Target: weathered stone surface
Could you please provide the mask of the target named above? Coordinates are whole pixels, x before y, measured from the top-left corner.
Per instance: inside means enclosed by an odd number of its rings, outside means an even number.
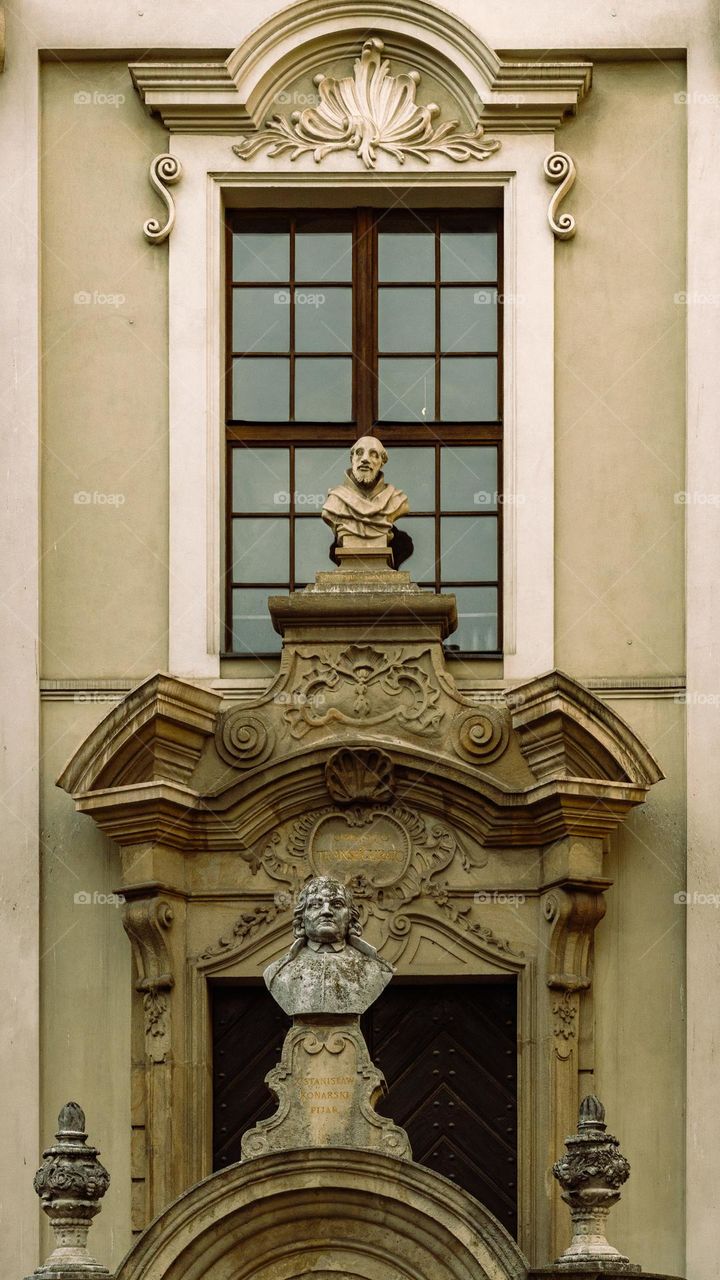
[[[639,1265],[633,1264],[608,1242],[605,1236],[605,1222],[610,1209],[620,1197],[620,1188],[630,1175],[630,1165],[620,1152],[618,1138],[606,1133],[605,1110],[597,1097],[590,1095],[581,1100],[579,1111],[578,1133],[566,1140],[567,1153],[554,1164],[553,1173],[563,1189],[563,1198],[570,1207],[574,1235],[570,1245],[554,1265],[561,1270],[583,1264],[602,1270],[609,1269],[619,1273],[640,1272]]]
[[[280,1064],[265,1078],[280,1106],[273,1117],[261,1122],[243,1137],[242,1154],[244,1160],[274,1151],[308,1147],[357,1147],[409,1159],[411,1154],[408,1136],[389,1119],[376,1114],[373,1106],[382,1094],[384,1079],[380,1071],[373,1067],[357,1018],[298,1019],[286,1038]]]
[[[359,1276],[366,1280],[471,1280],[526,1280],[527,1264],[515,1241],[485,1208],[459,1187],[424,1167],[370,1151],[326,1148],[280,1152],[243,1162],[200,1182],[152,1222],[120,1267],[114,1280],[171,1280],[183,1276],[202,1276],[203,1280],[302,1280],[329,1272],[334,1280]]]
[[[107,1191],[110,1180],[109,1175],[98,1159],[98,1150],[87,1146],[84,1113],[77,1103],[71,1102],[63,1107],[59,1115],[56,1144],[44,1152],[43,1164],[35,1175],[34,1186],[51,1224],[55,1238],[55,1247],[45,1264],[37,1268],[32,1276],[46,1280],[69,1280],[83,1276],[101,1278],[109,1275],[107,1269],[93,1259],[87,1251],[87,1238],[92,1219],[100,1211],[100,1201]]]

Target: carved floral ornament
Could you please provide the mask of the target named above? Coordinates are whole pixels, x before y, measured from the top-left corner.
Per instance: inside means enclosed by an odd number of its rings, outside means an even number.
[[[259,133],[235,145],[232,149],[240,159],[246,160],[267,145],[270,158],[289,152],[291,162],[309,153],[317,164],[331,154],[346,151],[353,152],[368,170],[375,168],[379,150],[403,164],[408,156],[427,163],[435,153],[457,162],[486,159],[501,147],[499,139],[485,139],[483,126],[478,121],[471,132],[463,132],[457,119],[435,124],[441,109],[435,102],[422,106],[415,100],[421,77],[417,69],[398,75],[392,75],[389,61],[382,58],[383,41],[376,36],[365,41],[350,77],[337,78],[321,72],[314,77],[320,101],[318,106],[295,112],[289,117],[274,114]]]

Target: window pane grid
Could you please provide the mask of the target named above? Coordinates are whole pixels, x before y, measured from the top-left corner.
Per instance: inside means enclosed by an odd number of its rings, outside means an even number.
[[[500,280],[497,272],[459,269],[478,250],[471,231],[458,233],[459,255],[446,247],[456,215],[421,215],[432,244],[433,280],[427,255],[427,279],[408,280],[388,273],[375,284],[375,307],[368,307],[368,260],[378,263],[377,242],[389,220],[360,211],[355,217],[352,324],[352,408],[358,421],[295,418],[299,360],[312,380],[349,359],[341,349],[320,349],[314,326],[306,324],[306,338],[298,340],[303,318],[297,295],[323,292],[342,308],[342,290],[347,295],[350,283],[335,262],[330,265],[333,280],[297,280],[297,219],[284,220],[288,243],[287,278],[257,279],[249,275],[229,281],[229,321],[236,294],[262,300],[264,292],[286,287],[288,345],[263,349],[234,345],[232,323],[228,324],[228,368],[230,378],[233,360],[253,359],[263,369],[268,358],[282,361],[290,368],[288,418],[257,420],[228,417],[228,649],[232,652],[278,652],[280,639],[262,626],[262,613],[256,616],[257,592],[275,594],[305,586],[319,569],[329,569],[330,530],[320,521],[320,509],[327,488],[341,478],[337,465],[317,481],[318,494],[297,495],[296,460],[334,447],[346,458],[348,445],[360,434],[378,433],[393,450],[433,452],[434,510],[428,493],[398,528],[421,522],[414,531],[415,553],[404,566],[426,591],[457,591],[460,627],[447,647],[456,652],[498,653],[501,574],[500,514],[496,491],[500,467],[500,429],[495,397],[499,394]],[[389,336],[382,348],[377,326],[368,324],[368,316],[378,315],[384,289],[406,290],[409,301],[432,294],[433,347],[394,344]],[[431,412],[380,422],[372,369],[381,358],[423,361],[422,368],[408,371],[426,381],[418,402]],[[234,497],[231,459],[239,451],[259,456],[279,453],[287,456],[287,492],[282,488],[286,504],[259,500],[259,495]],[[468,450],[477,457],[493,455],[497,460],[494,483],[479,483],[476,492],[464,487],[463,501],[442,502],[442,461]],[[482,420],[468,417],[467,406],[477,407],[477,393],[459,385],[446,394],[442,383],[464,368],[476,380],[481,367],[471,361],[484,361],[499,371],[489,383],[492,405],[486,392]],[[266,527],[289,549],[285,580],[277,580],[277,547],[272,574],[263,565],[262,536],[255,547],[244,548],[246,529],[264,534]],[[234,528],[239,527],[243,552],[237,577],[230,549]],[[319,259],[312,236],[305,234],[303,251],[308,262]],[[369,256],[362,243],[373,220],[375,252]],[[261,629],[269,642],[266,650],[245,641]],[[493,239],[492,219],[485,213],[485,240]],[[235,635],[235,620],[247,619],[246,640],[242,632]],[[402,482],[411,497],[421,485],[407,479]],[[279,256],[276,245],[264,255],[277,263]],[[443,565],[443,548],[457,563]],[[272,466],[263,482],[275,484]],[[336,310],[335,338],[343,321]],[[253,519],[273,522],[271,526],[249,523]],[[417,564],[421,546],[427,562]],[[449,273],[443,264],[456,257]],[[482,336],[481,343],[470,342],[471,336]],[[451,493],[458,477],[445,487]],[[245,568],[257,550],[256,563]],[[366,345],[374,333],[375,348]],[[493,549],[492,529],[498,532]]]

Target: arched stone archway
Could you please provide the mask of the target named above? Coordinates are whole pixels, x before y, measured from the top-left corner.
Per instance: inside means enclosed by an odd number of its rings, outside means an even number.
[[[175,1202],[153,1222],[118,1269],[116,1280],[441,1280],[525,1280],[527,1264],[516,1244],[492,1215],[460,1188],[421,1166],[363,1150],[318,1149],[261,1157],[207,1178]]]

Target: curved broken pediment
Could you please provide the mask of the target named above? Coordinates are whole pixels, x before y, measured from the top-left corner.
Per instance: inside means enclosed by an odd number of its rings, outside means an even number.
[[[498,56],[460,17],[426,0],[408,0],[400,8],[390,0],[332,0],[320,8],[311,0],[303,0],[273,14],[224,58],[145,61],[129,66],[136,86],[148,109],[158,113],[170,132],[237,133],[252,137],[283,103],[291,103],[294,94],[310,92],[317,74],[352,75],[352,64],[368,39],[380,40],[396,74],[416,74],[441,95],[463,124],[472,128],[479,120],[499,131],[527,132],[554,129],[575,110],[590,87],[592,64],[578,60],[542,61]]]

